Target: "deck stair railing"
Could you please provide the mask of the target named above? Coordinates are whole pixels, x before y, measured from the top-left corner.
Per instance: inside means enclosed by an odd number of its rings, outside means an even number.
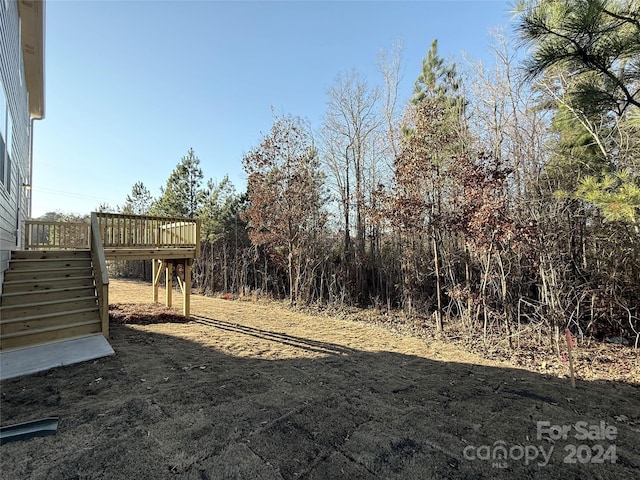
[[[100,317],[102,325],[102,331],[105,337],[109,337],[109,297],[108,292],[109,280],[104,251],[97,214],[94,212],[91,216],[91,229],[90,246],[92,262],[94,269],[94,277]]]

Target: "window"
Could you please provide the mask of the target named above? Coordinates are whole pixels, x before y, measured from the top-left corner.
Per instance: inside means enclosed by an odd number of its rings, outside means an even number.
[[[9,151],[7,143],[7,122],[8,112],[6,99],[3,86],[0,84],[0,184],[5,185],[6,183],[6,169],[5,165],[9,155],[8,151]]]
[[[0,184],[4,185],[5,173],[5,158],[6,148],[3,137],[0,134]]]
[[[20,87],[22,88],[24,85],[24,74],[23,69],[24,63],[22,49],[21,47],[19,50],[19,77]],[[23,19],[19,18],[18,29],[18,38],[22,39],[22,20]]]
[[[12,118],[10,112],[6,108],[6,116],[7,122],[6,126],[6,130],[5,161],[5,171],[4,184],[6,189],[9,194],[11,190],[11,157],[13,153],[12,149],[13,145],[13,123]]]
[[[7,152],[6,159],[6,183],[5,185],[8,193],[10,194],[11,192],[11,159]]]

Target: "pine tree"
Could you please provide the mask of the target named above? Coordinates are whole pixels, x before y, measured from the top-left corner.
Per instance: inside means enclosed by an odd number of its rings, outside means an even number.
[[[573,103],[581,106],[583,111],[600,112],[611,111],[621,118],[629,107],[640,107],[640,65],[638,59],[640,55],[640,13],[636,0],[544,0],[536,2],[520,1],[517,10],[523,12],[518,28],[521,36],[533,49],[532,56],[526,63],[529,78],[533,79],[552,70],[566,72],[574,79],[569,93],[573,98]]]
[[[568,194],[598,206],[607,219],[637,222],[640,217],[640,209],[636,206],[635,193],[640,186],[640,173],[637,168],[637,150],[628,138],[635,138],[629,132],[639,133],[635,123],[640,105],[640,12],[636,0],[544,0],[536,2],[521,1],[517,9],[522,13],[519,26],[520,35],[532,48],[532,55],[526,63],[529,79],[543,78],[541,83],[555,102],[554,128],[558,136],[555,161],[550,166],[575,172]],[[571,169],[572,164],[580,167]]]
[[[451,148],[446,153],[453,154],[463,151],[467,142],[467,130],[465,118],[466,101],[460,93],[461,79],[457,72],[457,67],[455,63],[448,62],[438,54],[438,41],[434,38],[426,56],[422,59],[421,72],[414,84],[414,91],[410,101],[414,108],[412,113],[413,123],[418,122],[417,116],[421,115],[425,109],[424,104],[429,103],[433,105],[425,108],[430,109],[436,105],[444,111],[442,127],[447,130],[451,129],[457,132],[457,137],[451,144]],[[409,137],[415,133],[414,127],[410,125],[404,125],[402,129],[405,137]],[[439,161],[433,157],[432,161]]]
[[[204,175],[199,166],[200,160],[195,154],[193,149],[189,149],[187,155],[183,157],[180,162],[172,172],[168,179],[164,188],[161,188],[161,196],[154,204],[152,208],[153,213],[160,215],[193,218],[197,217],[205,196],[205,193],[201,186]]]
[[[229,222],[237,216],[240,199],[236,193],[235,188],[226,174],[222,181],[217,183],[210,179],[207,183],[205,194],[199,216],[202,220],[202,237],[214,241],[224,235]]]
[[[141,215],[148,214],[153,204],[153,197],[142,181],[137,181],[132,187],[131,193],[127,195],[125,203],[122,208],[122,213],[126,214]]]
[[[421,73],[416,80],[414,86],[414,92],[411,100],[413,104],[418,104],[427,97],[441,99],[446,98],[451,102],[455,104],[460,86],[460,81],[455,63],[446,63],[444,59],[438,55],[438,40],[434,38],[426,56],[422,60],[422,69]]]
[[[467,131],[464,117],[465,101],[459,93],[460,83],[455,64],[450,64],[438,55],[438,43],[435,39],[422,63],[422,70],[416,81],[410,107],[411,126],[403,126],[402,150],[395,160],[395,191],[386,202],[387,209],[386,216],[401,233],[406,244],[403,250],[403,301],[408,304],[425,304],[424,293],[430,287],[414,280],[418,278],[426,278],[422,272],[429,267],[424,261],[426,252],[431,253],[432,265],[435,278],[436,310],[436,325],[439,331],[443,329],[442,280],[440,269],[441,258],[441,219],[447,203],[446,193],[447,172],[451,165],[453,156],[463,152],[467,143]]]

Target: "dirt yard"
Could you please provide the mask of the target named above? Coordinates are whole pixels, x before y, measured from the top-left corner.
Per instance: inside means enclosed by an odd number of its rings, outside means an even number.
[[[639,382],[578,380],[575,390],[566,379],[487,360],[443,343],[406,336],[362,322],[302,315],[269,303],[192,296],[192,322],[182,322],[158,308],[140,307],[152,315],[125,316],[137,308],[125,305],[115,309],[110,339],[117,355],[1,383],[1,424],[5,425],[48,416],[60,417],[58,434],[0,446],[0,477],[4,480],[37,479],[385,479],[640,479],[640,386]],[[144,303],[152,296],[149,284],[113,280],[110,288],[111,304]]]

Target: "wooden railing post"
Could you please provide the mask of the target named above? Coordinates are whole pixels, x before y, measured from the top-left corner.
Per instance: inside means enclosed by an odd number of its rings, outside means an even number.
[[[196,233],[194,241],[195,245],[196,243],[196,248],[195,257],[199,259],[201,248],[201,244],[200,240],[201,236],[201,220],[197,218],[196,223]]]
[[[28,249],[29,243],[30,225],[28,225],[28,222],[25,222],[24,225],[23,239],[23,243],[22,248],[26,250]]]

